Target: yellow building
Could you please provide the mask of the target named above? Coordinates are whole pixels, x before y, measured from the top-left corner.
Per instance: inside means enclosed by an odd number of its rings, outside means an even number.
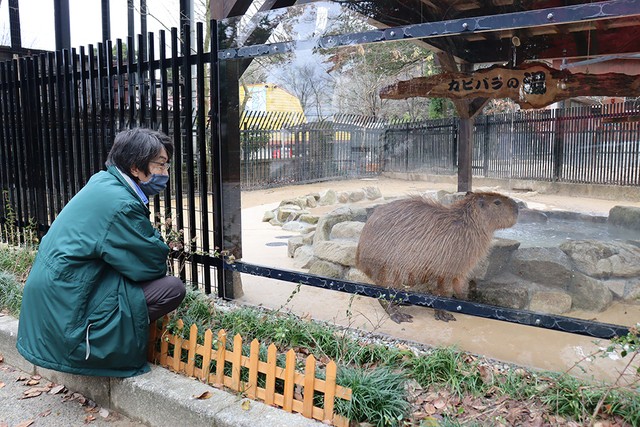
[[[241,129],[262,129],[277,130],[283,127],[295,125],[306,122],[303,109],[299,99],[293,94],[273,83],[259,83],[261,84],[241,85],[239,89],[240,102],[243,107],[241,122]]]

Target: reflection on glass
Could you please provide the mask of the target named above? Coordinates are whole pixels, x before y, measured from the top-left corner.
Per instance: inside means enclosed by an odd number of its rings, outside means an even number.
[[[528,33],[504,31],[439,39],[389,40],[362,44],[364,32],[389,27],[479,15],[483,11],[451,8],[445,14],[424,8],[402,21],[393,21],[395,14],[381,2],[315,3],[224,21],[221,32],[221,50],[293,41],[291,52],[262,54],[250,59],[221,59],[225,63],[238,63],[238,75],[226,75],[223,84],[239,85],[241,159],[243,207],[251,219],[243,222],[246,243],[249,230],[260,229],[265,236],[255,253],[245,242],[244,261],[265,264],[264,250],[269,250],[269,265],[358,282],[371,281],[354,267],[353,259],[360,232],[374,205],[412,194],[422,194],[448,206],[456,198],[461,120],[458,113],[461,102],[423,92],[400,99],[381,99],[381,90],[417,78],[439,79],[446,85],[471,85],[473,90],[485,88],[481,79],[472,80],[454,74],[450,62],[434,46],[451,46],[460,56],[479,60],[466,71],[472,74],[496,65],[511,70],[559,46],[539,28]],[[626,188],[640,185],[640,105],[631,99],[574,98],[539,109],[523,109],[511,98],[488,99],[474,118],[472,166],[474,188],[500,192],[520,202],[520,221],[512,228],[497,232],[490,254],[471,272],[471,299],[503,307],[633,325],[639,316],[640,272],[639,224],[626,218],[635,210],[617,206],[639,204],[627,201]],[[517,82],[525,93],[541,96],[547,89],[545,76],[532,73]],[[317,43],[298,43],[339,34],[343,42],[356,32],[352,43],[333,47]],[[546,60],[545,64],[554,69],[573,62],[572,72],[586,72],[579,60]],[[601,188],[600,199],[574,197],[588,186]],[[562,197],[544,194],[552,181]],[[482,62],[492,54],[494,61]]]

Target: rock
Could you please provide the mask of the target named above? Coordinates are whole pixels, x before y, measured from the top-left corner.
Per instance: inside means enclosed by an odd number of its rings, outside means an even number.
[[[350,268],[347,272],[345,278],[345,280],[362,283],[369,284],[374,284],[370,278],[363,273],[363,272],[356,268]]]
[[[294,258],[295,251],[300,247],[304,245],[303,242],[303,237],[301,236],[294,236],[296,237],[289,238],[287,244],[287,253],[290,258]]]
[[[360,201],[365,199],[366,194],[365,194],[364,190],[356,190],[351,192],[350,191],[348,198],[348,202],[352,202],[352,203]]]
[[[612,279],[610,280],[606,280],[602,281],[603,285],[607,287],[612,293],[613,297],[624,298],[625,296],[625,290],[627,286],[627,280],[621,279]]]
[[[319,221],[319,217],[318,215],[306,214],[302,214],[298,219],[299,221],[304,222],[310,224],[315,224]]]
[[[548,220],[548,216],[543,212],[538,211],[530,209],[519,209],[517,223],[546,223]]]
[[[346,221],[335,224],[332,228],[330,234],[330,240],[339,239],[348,239],[358,241],[365,223],[357,221]]]
[[[635,230],[640,230],[640,208],[636,207],[626,206],[614,206],[609,212],[608,221],[611,225],[628,228]]]
[[[282,229],[288,231],[293,231],[298,232],[302,234],[306,234],[310,232],[315,230],[315,226],[304,222],[296,221],[290,221],[282,225]]]
[[[308,273],[324,277],[342,279],[346,271],[345,267],[328,261],[316,259],[310,267]]]
[[[304,209],[306,206],[306,199],[305,199],[298,197],[299,198],[291,199],[285,199],[280,202],[279,207],[283,207],[292,205],[297,206],[301,209]]]
[[[478,280],[485,280],[503,273],[508,269],[508,265],[511,259],[512,253],[517,250],[520,245],[518,241],[508,239],[496,238],[493,239],[489,254],[475,266],[469,277]]]
[[[448,193],[442,196],[441,203],[448,205],[453,203],[464,198],[466,196],[466,192],[458,192],[454,193]]]
[[[529,297],[526,283],[516,276],[506,273],[489,281],[477,283],[476,288],[469,294],[472,300],[487,304],[508,308],[523,309],[527,306]]]
[[[282,223],[295,220],[299,216],[304,212],[308,214],[308,211],[303,211],[299,206],[295,205],[285,205],[278,208],[275,213],[275,216],[278,221]]]
[[[304,245],[311,245],[313,244],[313,240],[315,233],[315,231],[312,231],[301,236],[303,240]]]
[[[275,213],[272,211],[266,211],[263,216],[262,221],[263,222],[269,222],[273,219],[275,218]]]
[[[323,193],[318,200],[318,205],[323,206],[335,204],[337,200],[337,196],[335,191],[330,189]]]
[[[576,212],[568,211],[559,211],[553,210],[546,212],[549,218],[564,220],[576,221],[598,223],[604,223],[607,221],[607,217]]]
[[[357,244],[357,242],[346,240],[329,240],[317,242],[313,247],[314,249],[314,256],[317,258],[339,264],[345,266],[355,266],[355,255]]]
[[[528,309],[532,311],[551,314],[562,314],[570,311],[572,304],[572,297],[565,292],[554,290],[541,290],[537,291],[531,291],[531,295]]]
[[[297,248],[294,254],[294,258],[293,263],[296,268],[300,268],[305,269],[309,268],[317,259],[313,255],[313,249],[310,245],[305,245]]]
[[[276,226],[280,226],[283,224],[275,217],[268,221],[271,225]]]
[[[381,192],[379,188],[374,186],[368,186],[363,188],[364,194],[365,194],[365,198],[369,200],[375,200],[381,198],[382,196]]]
[[[565,242],[560,245],[560,249],[566,253],[575,264],[578,270],[590,276],[597,278],[624,277],[632,277],[640,275],[640,248],[632,244],[617,242],[606,242],[594,240],[578,240]]]
[[[566,289],[572,278],[573,272],[573,268],[569,258],[563,251],[558,248],[521,248],[513,254],[510,268],[513,273],[526,280],[554,287],[560,289]]]
[[[340,203],[347,203],[349,200],[349,193],[345,191],[344,191],[337,194],[337,201]]]
[[[573,300],[573,308],[599,312],[607,308],[612,300],[612,293],[601,281],[577,272],[570,285],[569,290]]]
[[[422,192],[421,195],[426,198],[432,199],[436,201],[440,202],[451,194],[451,193],[448,192],[444,190],[427,190],[429,191]]]
[[[331,230],[335,224],[346,221],[359,221],[363,222],[366,221],[366,210],[362,208],[358,208],[350,206],[342,206],[332,211],[321,218],[318,222],[315,236],[314,237],[314,244],[317,244],[319,241],[328,240],[330,236]]]
[[[306,197],[305,195],[306,207],[313,208],[317,207],[317,199],[312,195],[307,195]]]

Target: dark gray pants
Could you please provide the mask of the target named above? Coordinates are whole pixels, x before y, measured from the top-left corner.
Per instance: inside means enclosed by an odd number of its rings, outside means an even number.
[[[185,297],[186,291],[185,286],[179,278],[174,276],[167,276],[151,281],[141,283],[142,288],[147,302],[149,318],[151,323],[177,308]]]

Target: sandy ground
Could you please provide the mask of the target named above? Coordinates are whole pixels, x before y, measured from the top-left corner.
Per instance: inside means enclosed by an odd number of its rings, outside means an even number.
[[[608,381],[615,380],[627,361],[599,357],[584,359],[596,351],[608,342],[583,336],[457,314],[457,321],[446,323],[434,320],[432,309],[416,306],[406,307],[406,312],[414,316],[413,323],[394,324],[374,299],[331,291],[248,275],[242,275],[244,296],[237,300],[241,303],[291,311],[299,315],[375,332],[432,346],[452,346],[497,360],[545,370],[562,371],[571,370],[574,375]],[[265,211],[275,208],[284,199],[331,189],[337,191],[358,189],[368,186],[377,186],[385,197],[406,195],[431,190],[456,191],[455,185],[381,178],[327,182],[242,192],[244,261],[262,265],[294,270],[293,260],[287,256],[287,239],[295,234],[261,221]],[[530,208],[550,210],[554,209],[604,215],[615,205],[640,206],[640,202],[628,202],[529,193],[511,193],[495,187],[489,188],[477,187],[475,191],[488,190],[501,192],[525,201]],[[616,303],[604,313],[570,313],[576,317],[593,319],[607,323],[633,325],[640,321],[640,307],[633,304]],[[318,214],[336,207],[332,206],[316,210]]]

